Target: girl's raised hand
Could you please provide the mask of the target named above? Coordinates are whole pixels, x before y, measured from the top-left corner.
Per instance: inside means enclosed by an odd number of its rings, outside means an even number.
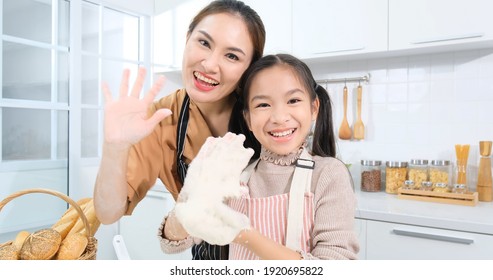
[[[148,109],[164,84],[164,77],[159,78],[145,96],[141,100],[140,95],[144,82],[146,73],[145,68],[139,68],[138,75],[130,93],[129,92],[129,78],[130,72],[127,68],[123,72],[119,95],[119,99],[114,100],[107,84],[103,84],[103,91],[105,99],[104,128],[105,143],[129,146],[136,143],[151,133],[155,126],[166,117],[173,113],[168,109],[158,109],[152,116],[148,116]]]

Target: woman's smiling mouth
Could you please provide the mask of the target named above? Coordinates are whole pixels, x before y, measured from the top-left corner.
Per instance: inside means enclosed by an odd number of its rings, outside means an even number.
[[[192,73],[193,74],[198,82],[200,82],[202,85],[207,86],[213,87],[218,85],[219,83],[219,82],[213,79],[206,77],[200,73],[196,71]]]

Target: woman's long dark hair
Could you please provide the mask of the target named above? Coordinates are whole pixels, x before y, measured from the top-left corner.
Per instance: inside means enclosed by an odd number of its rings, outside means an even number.
[[[237,102],[242,105],[245,112],[248,112],[248,101],[251,84],[255,76],[262,70],[278,65],[290,67],[298,76],[299,79],[303,84],[310,96],[311,102],[314,102],[318,97],[320,105],[313,136],[312,152],[314,155],[336,157],[335,136],[333,126],[331,100],[325,88],[317,84],[310,69],[304,62],[293,56],[288,54],[278,54],[276,55],[268,55],[260,59],[251,66],[244,74],[240,83],[242,102]],[[244,121],[241,133],[253,135]],[[260,143],[253,137],[253,145],[258,148],[258,153],[260,150]]]

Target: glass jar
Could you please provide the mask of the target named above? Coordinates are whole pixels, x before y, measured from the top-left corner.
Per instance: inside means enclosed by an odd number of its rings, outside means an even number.
[[[393,161],[386,161],[386,192],[392,194],[396,194],[398,189],[403,185],[406,179],[407,175],[407,168],[408,164],[407,162]]]
[[[463,184],[454,184],[452,188],[451,192],[456,193],[458,193],[463,194],[468,192],[468,190],[467,185]]]
[[[428,181],[428,160],[418,159],[413,159],[409,162],[408,173],[408,179],[413,181],[415,182],[415,186],[419,188],[420,187],[422,182],[424,181]]]
[[[432,191],[433,189],[433,183],[430,181],[425,181],[421,182],[420,190],[427,191]]]
[[[434,185],[433,190],[435,192],[443,193],[450,192],[449,185],[445,183],[439,182]]]
[[[415,189],[415,184],[413,180],[406,180],[405,179],[404,184],[402,188],[407,190],[411,190]]]
[[[446,160],[432,160],[429,167],[429,179],[433,184],[434,187],[438,183],[444,183],[448,185],[450,185],[451,173],[451,168],[450,161]]]
[[[375,160],[361,160],[361,190],[369,192],[377,192],[381,191],[381,161]]]

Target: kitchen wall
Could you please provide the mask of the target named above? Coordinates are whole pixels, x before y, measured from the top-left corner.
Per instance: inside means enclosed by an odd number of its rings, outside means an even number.
[[[338,139],[339,156],[344,162],[352,164],[351,169],[356,185],[359,186],[359,163],[361,159],[394,160],[408,161],[413,158],[428,159],[443,159],[455,161],[455,144],[470,144],[468,185],[474,186],[477,180],[477,167],[479,159],[478,142],[482,140],[493,140],[493,49],[478,50],[444,53],[328,63],[319,64],[311,62],[310,66],[316,78],[321,80],[325,79],[357,77],[370,74],[370,83],[363,83],[362,114],[366,135],[363,141]],[[334,124],[337,132],[343,117],[343,83],[322,85],[327,87],[333,102]],[[351,126],[356,119],[356,83],[348,83],[349,94],[348,109],[348,120]]]

